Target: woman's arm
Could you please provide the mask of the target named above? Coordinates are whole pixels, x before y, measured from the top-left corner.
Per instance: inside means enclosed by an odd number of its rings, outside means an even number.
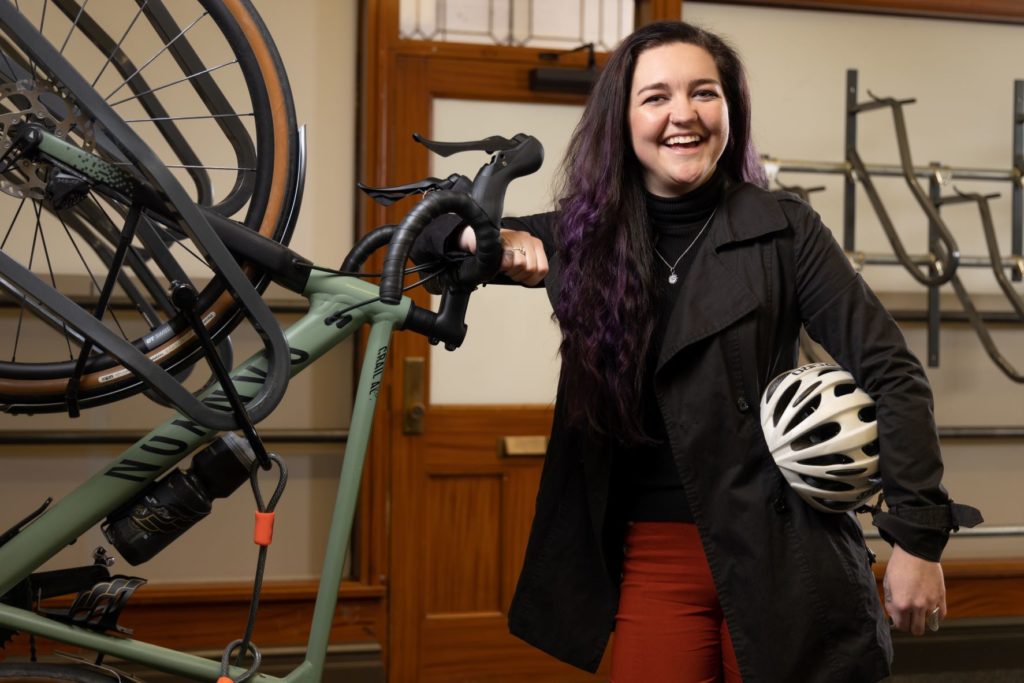
[[[800,312],[808,333],[854,376],[857,382],[875,401],[879,434],[879,462],[888,512],[878,512],[873,520],[884,538],[894,546],[884,581],[886,607],[896,628],[923,634],[930,613],[937,608],[940,619],[946,613],[944,581],[939,561],[951,529],[970,522],[957,514],[978,511],[953,504],[941,482],[943,467],[934,419],[932,394],[923,367],[907,346],[901,330],[865,282],[850,266],[848,259],[815,212],[803,203],[785,200],[784,207],[796,232],[795,244]]]

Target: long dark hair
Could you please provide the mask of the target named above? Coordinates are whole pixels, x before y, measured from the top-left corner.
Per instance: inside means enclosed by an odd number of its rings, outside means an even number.
[[[563,288],[554,308],[562,331],[561,355],[569,416],[574,423],[627,444],[650,442],[644,431],[640,407],[650,341],[655,329],[656,286],[653,277],[653,244],[644,199],[644,173],[631,145],[628,110],[633,74],[638,55],[651,48],[675,42],[693,44],[706,50],[715,59],[729,112],[730,136],[718,166],[729,178],[767,185],[751,139],[749,94],[744,67],[736,52],[717,35],[683,22],[659,22],[642,27],[625,39],[610,57],[599,78],[572,137],[563,166],[563,182],[556,236]]]

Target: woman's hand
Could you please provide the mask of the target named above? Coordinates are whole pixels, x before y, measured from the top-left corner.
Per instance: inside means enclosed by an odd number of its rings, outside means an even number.
[[[937,630],[938,622],[945,617],[947,610],[943,572],[940,564],[919,558],[904,551],[898,545],[894,545],[892,555],[889,560],[883,581],[885,608],[892,620],[894,628],[920,635],[924,634],[926,627]]]
[[[548,271],[548,263],[542,241],[527,232],[501,228],[500,238],[503,249],[500,271],[514,281],[531,287],[541,283]],[[475,234],[471,227],[466,227],[460,235],[459,246],[463,251],[475,254],[476,246]]]

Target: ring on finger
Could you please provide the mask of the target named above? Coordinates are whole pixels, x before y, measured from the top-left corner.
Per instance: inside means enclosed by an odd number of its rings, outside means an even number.
[[[522,255],[526,256],[526,252],[525,248],[519,247],[508,247],[507,246],[506,251],[511,252],[517,252]]]
[[[939,630],[940,612],[941,608],[937,606],[927,615],[926,620],[927,627],[930,631],[934,632]]]

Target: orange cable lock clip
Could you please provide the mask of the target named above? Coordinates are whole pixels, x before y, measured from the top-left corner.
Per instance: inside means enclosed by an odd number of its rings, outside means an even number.
[[[257,544],[265,547],[270,545],[272,540],[275,512],[262,512],[256,511],[255,516],[254,541]]]

